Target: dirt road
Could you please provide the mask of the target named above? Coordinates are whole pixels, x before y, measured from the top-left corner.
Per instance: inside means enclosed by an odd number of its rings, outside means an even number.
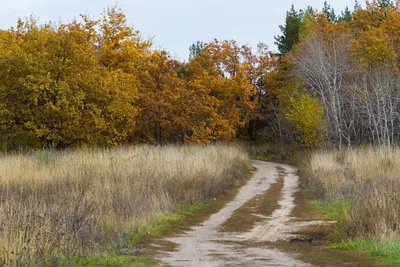
[[[268,246],[265,246],[266,242],[288,241],[296,237],[292,233],[306,226],[327,223],[316,221],[300,222],[291,218],[291,213],[294,207],[294,195],[298,190],[298,177],[295,169],[287,165],[257,161],[252,161],[256,170],[247,184],[241,188],[235,199],[227,204],[223,209],[213,215],[199,226],[194,227],[189,231],[178,237],[171,238],[167,240],[178,245],[176,250],[168,253],[160,259],[161,265],[170,266],[275,266],[305,267],[313,265],[295,259],[295,255],[282,252]],[[221,232],[221,228],[228,219],[232,217],[235,211],[241,208],[249,201],[265,193],[277,180],[280,174],[283,179],[283,185],[281,189],[278,208],[274,210],[270,216],[263,216],[259,214],[253,214],[263,219],[257,222],[251,230],[244,232]],[[245,245],[250,243],[263,243],[263,246]]]

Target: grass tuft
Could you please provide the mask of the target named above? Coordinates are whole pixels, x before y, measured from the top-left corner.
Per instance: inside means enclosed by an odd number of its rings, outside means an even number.
[[[333,249],[350,250],[357,250],[365,252],[370,256],[385,259],[386,262],[393,264],[400,265],[400,240],[389,240],[381,239],[383,240],[371,239],[362,239],[358,238],[353,240],[329,246],[329,247]]]
[[[348,212],[350,208],[350,201],[340,200],[330,202],[318,200],[314,200],[312,201],[311,202],[311,207],[315,209],[318,213],[322,214],[326,220],[338,220],[346,218],[347,215],[348,217]]]

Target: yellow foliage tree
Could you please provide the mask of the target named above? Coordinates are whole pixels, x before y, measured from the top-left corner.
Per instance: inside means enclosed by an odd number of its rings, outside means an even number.
[[[279,97],[281,110],[286,119],[293,124],[300,134],[301,139],[305,146],[309,148],[316,147],[323,139],[323,133],[322,129],[324,117],[324,112],[317,98],[312,97],[305,92],[302,92],[300,85],[294,82],[291,82],[283,89]]]
[[[211,141],[226,140],[232,140],[235,136],[237,131],[240,127],[244,127],[250,116],[250,111],[254,109],[255,104],[250,98],[255,95],[255,90],[250,81],[247,75],[247,71],[248,65],[244,64],[240,59],[240,47],[233,41],[226,41],[220,42],[216,40],[213,42],[206,44],[203,50],[200,54],[190,60],[185,67],[185,76],[187,83],[187,87],[191,94],[192,102],[189,109],[191,116],[189,141],[196,141],[207,143]]]
[[[172,59],[166,51],[156,51],[151,53],[139,75],[141,83],[139,91],[139,100],[138,105],[141,111],[141,114],[134,138],[139,141],[144,142],[153,142],[162,145],[163,143],[174,142],[183,143],[185,138],[187,126],[189,119],[188,107],[189,93],[185,88],[184,80],[179,77],[178,73],[181,68],[182,64],[176,60]]]
[[[110,8],[101,24],[84,16],[82,22],[76,21],[58,26],[50,24],[39,25],[35,19],[31,18],[25,21],[19,20],[16,28],[0,32],[0,115],[1,147],[6,149],[52,147],[61,148],[81,143],[110,146],[125,142],[133,134],[139,111],[137,104],[139,83],[137,76],[137,70],[144,62],[150,43],[140,39],[139,33],[127,26],[124,15],[117,8]]]

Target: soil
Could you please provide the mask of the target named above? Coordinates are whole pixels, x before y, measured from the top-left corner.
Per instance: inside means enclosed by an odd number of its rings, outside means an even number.
[[[325,239],[325,229],[336,222],[320,220],[307,205],[299,190],[299,178],[296,173],[296,169],[288,165],[253,160],[253,164],[256,169],[252,177],[239,191],[236,197],[202,223],[177,236],[165,238],[164,242],[174,247],[169,250],[164,248],[158,257],[159,266],[253,266],[285,266],[289,267],[328,266],[386,266],[376,261],[368,259],[363,255],[356,252],[326,249]]]

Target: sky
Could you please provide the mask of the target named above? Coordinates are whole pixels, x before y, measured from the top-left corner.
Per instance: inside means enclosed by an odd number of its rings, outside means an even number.
[[[113,0],[0,0],[0,29],[6,29],[15,25],[18,18],[24,18],[33,14],[40,18],[40,22],[57,21],[67,22],[83,13],[98,18],[107,7],[117,4],[127,16],[128,24],[133,26],[140,31],[145,39],[153,37],[154,47],[158,49],[165,49],[170,52],[172,56],[180,60],[188,60],[188,47],[197,40],[208,42],[216,38],[220,40],[235,39],[240,45],[245,44],[255,48],[258,42],[265,42],[275,52],[274,36],[280,34],[279,25],[284,23],[286,12],[290,8],[291,4],[295,4],[296,9],[300,9],[310,5],[320,10],[323,6],[324,0],[216,0],[121,0],[117,2]],[[328,3],[339,13],[347,6],[351,8],[355,5],[353,0],[332,0]]]

